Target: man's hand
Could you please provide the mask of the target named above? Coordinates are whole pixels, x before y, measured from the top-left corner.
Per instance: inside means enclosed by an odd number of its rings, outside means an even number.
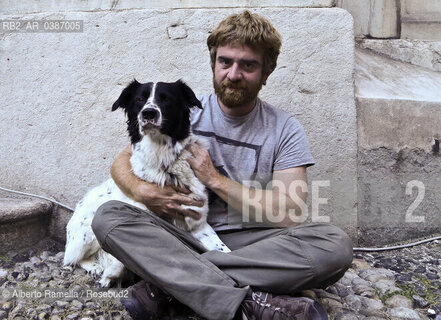
[[[187,216],[191,217],[197,220],[200,219],[200,214],[194,211],[188,209],[184,209],[181,205],[201,207],[204,205],[203,201],[193,199],[185,195],[190,193],[189,190],[177,187],[175,188],[168,186],[161,188],[155,185],[141,183],[139,186],[139,190],[136,192],[142,203],[144,203],[147,207],[150,210],[160,217],[176,219],[183,219]]]
[[[130,198],[147,206],[149,210],[161,217],[167,217],[175,219],[183,219],[186,215],[196,219],[200,218],[199,213],[186,209],[182,208],[182,205],[201,207],[203,206],[203,201],[193,199],[187,196],[190,192],[188,189],[167,187],[162,188],[155,184],[144,181],[137,177],[132,171],[130,160],[132,153],[131,147],[129,144],[116,158],[111,167],[111,173],[112,177],[120,189]]]
[[[192,142],[187,148],[192,154],[194,158],[188,158],[187,160],[194,172],[197,178],[207,187],[211,189],[217,184],[222,177],[215,167],[210,156],[208,151],[202,147]]]

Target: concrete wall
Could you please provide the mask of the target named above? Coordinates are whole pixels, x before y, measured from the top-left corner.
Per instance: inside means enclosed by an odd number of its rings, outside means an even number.
[[[439,171],[441,160],[439,145],[441,134],[441,90],[441,73],[389,59],[366,50],[356,50],[356,92],[358,133],[359,217],[359,237],[361,245],[378,245],[415,238],[441,232],[439,219],[441,204],[439,189],[441,182]]]
[[[359,155],[359,245],[379,245],[399,241],[403,241],[441,232],[439,218],[441,203],[439,189],[441,178],[438,173],[441,166],[441,158],[439,151],[441,106],[441,102],[418,102],[406,100],[371,99],[357,98],[359,132],[360,136]]]
[[[199,94],[211,92],[211,73],[205,41],[210,32],[226,14],[243,10],[238,8],[108,10],[104,7],[96,11],[51,12],[3,15],[0,19],[76,19],[84,21],[84,28],[82,33],[0,33],[1,60],[1,80],[0,95],[3,99],[3,105],[0,109],[0,168],[1,185],[14,189],[52,196],[61,201],[73,206],[88,189],[106,178],[113,158],[128,142],[125,131],[125,120],[122,112],[110,112],[110,107],[126,84],[135,77],[140,81],[173,81],[181,77]],[[356,159],[357,155],[356,118],[353,87],[353,73],[354,65],[352,17],[344,10],[333,8],[283,8],[252,8],[252,10],[270,19],[283,36],[284,42],[278,66],[261,95],[267,101],[294,114],[305,127],[317,165],[310,169],[309,180],[330,180],[330,186],[321,188],[319,197],[330,199],[320,206],[319,215],[342,227],[355,239],[357,225],[356,192]],[[332,1],[305,1],[304,5],[332,5]],[[17,12],[29,12],[16,4]],[[56,2],[49,2],[52,10],[57,8]],[[1,1],[3,9],[7,2]]]

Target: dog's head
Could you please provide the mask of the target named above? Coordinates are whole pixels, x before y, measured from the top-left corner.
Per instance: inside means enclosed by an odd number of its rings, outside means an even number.
[[[118,108],[123,108],[128,118],[127,122],[131,143],[134,144],[140,141],[142,137],[149,134],[154,135],[162,134],[170,137],[173,143],[180,141],[188,137],[190,130],[190,108],[195,107],[202,108],[200,101],[197,99],[193,91],[181,80],[171,83],[158,82],[156,83],[147,83],[141,84],[134,79],[122,92],[119,98],[112,106],[112,112]]]

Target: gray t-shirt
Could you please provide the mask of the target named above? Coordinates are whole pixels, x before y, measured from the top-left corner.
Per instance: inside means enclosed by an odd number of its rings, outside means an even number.
[[[209,144],[209,152],[214,164],[220,173],[231,179],[243,184],[244,181],[257,180],[265,188],[271,180],[272,172],[300,166],[309,166],[314,164],[303,127],[292,115],[280,109],[273,107],[258,98],[256,106],[249,114],[239,117],[229,116],[221,110],[215,94],[199,97],[204,109],[192,108],[191,121],[193,133],[206,138]],[[226,203],[211,191],[208,221],[216,231],[242,228],[247,226],[242,223],[241,215],[228,207]]]

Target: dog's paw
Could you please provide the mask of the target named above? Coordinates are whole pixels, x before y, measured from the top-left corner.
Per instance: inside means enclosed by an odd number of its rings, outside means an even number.
[[[113,280],[107,277],[102,277],[99,281],[99,285],[103,288],[108,288],[110,285],[112,281]]]
[[[103,269],[99,264],[92,260],[84,260],[79,263],[79,264],[87,273],[93,277],[95,277],[103,273]]]
[[[231,251],[226,245],[222,243],[223,244],[216,244],[216,250],[219,251],[226,253],[232,252]]]
[[[103,272],[99,270],[89,270],[91,271],[86,271],[88,275],[95,279],[99,277],[98,276]]]

